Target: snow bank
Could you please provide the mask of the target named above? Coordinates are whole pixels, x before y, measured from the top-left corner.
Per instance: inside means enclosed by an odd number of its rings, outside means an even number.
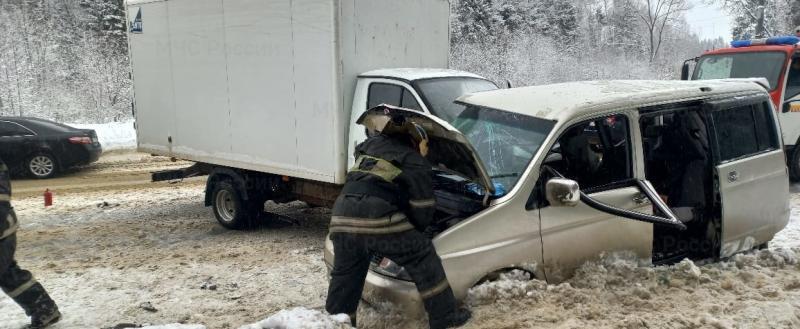
[[[643,264],[631,253],[615,253],[604,255],[598,260],[587,262],[577,270],[572,278],[558,285],[549,285],[539,280],[533,280],[514,274],[503,276],[497,281],[484,283],[470,290],[466,300],[476,314],[471,327],[509,327],[522,322],[531,327],[551,328],[576,327],[661,328],[665,327],[724,328],[747,327],[751,328],[800,327],[800,313],[797,309],[797,301],[800,296],[800,280],[797,275],[799,249],[777,248],[769,250],[762,250],[739,254],[724,262],[699,265],[687,259],[671,266],[654,267]]]
[[[102,124],[67,124],[70,126],[81,129],[91,129],[95,130],[97,134],[104,151],[134,149],[137,147],[136,136],[133,121],[128,121],[124,122],[117,122]]]
[[[800,203],[800,194],[793,193],[790,198],[792,206],[790,220],[785,229],[784,229],[776,235],[770,243],[770,247],[775,248],[777,247],[782,248],[793,248],[800,247],[800,207],[796,206]]]
[[[283,310],[260,322],[240,327],[240,329],[343,329],[352,328],[350,325],[350,320],[348,316],[344,314],[334,315],[332,316],[322,312],[314,310],[310,310],[302,307],[298,307],[290,310]]]

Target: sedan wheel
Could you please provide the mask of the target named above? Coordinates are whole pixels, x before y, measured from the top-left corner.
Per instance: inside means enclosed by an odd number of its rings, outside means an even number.
[[[56,171],[56,162],[50,155],[44,154],[39,154],[34,156],[29,159],[27,168],[29,173],[34,177],[42,179],[45,178],[49,178],[55,175]]]

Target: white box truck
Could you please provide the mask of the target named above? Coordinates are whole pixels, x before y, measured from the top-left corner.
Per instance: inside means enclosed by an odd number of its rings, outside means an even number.
[[[450,4],[445,0],[127,0],[130,57],[134,90],[134,105],[139,151],[193,161],[198,164],[183,171],[154,173],[153,180],[175,179],[189,175],[208,174],[206,202],[222,225],[231,228],[243,228],[262,212],[265,200],[285,201],[302,200],[314,205],[330,205],[341,189],[356,144],[366,138],[364,127],[353,128],[356,120],[367,108],[384,103],[414,109],[446,120],[454,117],[464,108],[452,102],[462,94],[498,88],[491,82],[471,73],[448,70]]]

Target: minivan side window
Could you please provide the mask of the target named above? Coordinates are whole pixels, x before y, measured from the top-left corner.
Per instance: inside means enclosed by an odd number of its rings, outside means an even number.
[[[368,92],[368,104],[367,108],[370,109],[381,104],[386,104],[421,111],[421,109],[412,92],[399,85],[383,83],[371,83]]]
[[[633,173],[631,159],[630,126],[627,117],[623,115],[612,115],[574,125],[565,131],[561,136],[548,157],[552,161],[546,161],[546,165],[560,172],[564,177],[577,181],[582,189],[591,192],[595,192],[611,188],[619,183],[623,183],[632,178]],[[551,156],[556,153],[560,156]]]
[[[772,112],[768,104],[761,103],[753,105],[749,105],[714,111],[712,115],[714,123],[721,162],[728,161],[779,148],[779,139],[773,121]]]

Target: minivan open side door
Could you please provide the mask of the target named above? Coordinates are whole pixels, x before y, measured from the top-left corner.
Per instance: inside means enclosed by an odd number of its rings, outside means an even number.
[[[631,132],[637,131],[635,124],[627,115],[619,114],[596,118],[573,124],[561,133],[544,160],[538,183],[527,209],[538,212],[543,253],[543,266],[547,281],[559,282],[571,276],[574,270],[588,260],[596,258],[603,252],[625,251],[630,252],[643,259],[648,259],[652,256],[653,224],[686,229],[666,205],[650,183],[638,176],[636,170],[638,158],[634,154],[638,142]]]
[[[741,251],[745,251],[769,241],[778,230],[784,226],[789,214],[789,181],[785,158],[779,133],[779,125],[767,94],[753,94],[755,95],[708,101],[704,106],[710,118],[711,144],[714,161],[716,186],[721,210],[721,241],[720,257],[725,258]]]

